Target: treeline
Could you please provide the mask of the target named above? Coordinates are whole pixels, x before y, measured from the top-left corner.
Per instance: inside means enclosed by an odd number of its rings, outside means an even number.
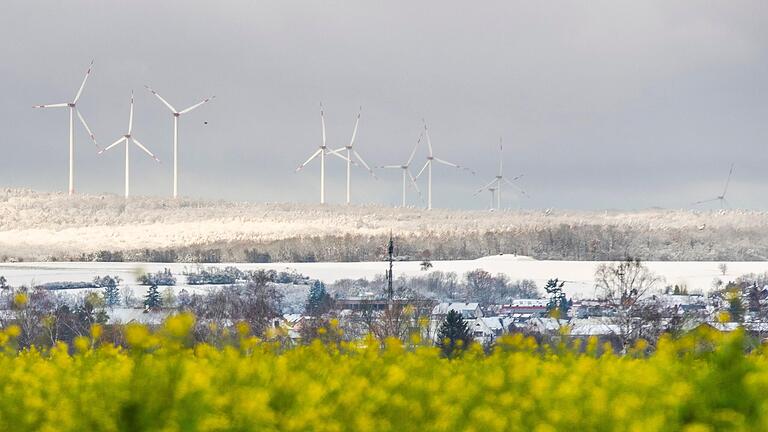
[[[513,299],[530,298],[539,298],[543,295],[533,280],[526,279],[513,281],[505,274],[498,274],[494,275],[482,269],[476,269],[460,275],[454,272],[433,271],[421,276],[410,277],[402,276],[392,281],[396,296],[403,298],[414,297],[439,301],[453,301],[476,302],[486,305],[510,303]],[[375,296],[383,297],[387,286],[387,281],[383,274],[373,280],[365,279],[341,279],[327,286],[330,293],[335,297],[349,297],[369,293]]]
[[[524,255],[543,260],[620,260],[627,256],[638,257],[645,261],[747,261],[764,260],[768,255],[768,231],[755,228],[715,228],[699,229],[695,227],[653,229],[646,226],[620,228],[600,225],[564,225],[539,229],[489,231],[485,232],[421,233],[417,234],[397,235],[397,253],[402,260],[420,260],[426,257],[436,260],[472,259],[501,253]],[[186,262],[201,263],[240,262],[258,263],[281,262],[343,262],[374,261],[384,259],[388,235],[348,235],[341,236],[297,237],[273,241],[229,241],[175,248],[122,251],[105,250],[71,256],[48,257],[52,260],[75,261]]]

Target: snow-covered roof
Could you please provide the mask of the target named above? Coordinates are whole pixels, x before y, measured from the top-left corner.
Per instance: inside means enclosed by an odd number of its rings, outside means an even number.
[[[446,314],[451,310],[458,312],[470,311],[472,312],[476,311],[479,307],[479,303],[474,302],[468,303],[461,303],[455,302],[453,303],[440,303],[434,307],[432,313],[438,315],[442,315]]]
[[[598,336],[614,334],[620,334],[621,330],[619,326],[606,321],[590,319],[575,319],[570,322],[571,329],[570,330],[570,335],[575,336]]]
[[[510,304],[511,307],[546,307],[548,303],[548,299],[514,299]]]
[[[293,325],[297,323],[302,320],[303,316],[302,314],[298,314],[294,313],[292,314],[285,314],[284,313],[283,318],[289,325]]]
[[[478,321],[482,321],[489,329],[496,331],[503,331],[505,327],[502,320],[502,317],[496,316],[494,317],[483,317],[478,319]]]
[[[568,320],[559,320],[554,318],[544,317],[535,317],[528,321],[527,326],[535,329],[539,331],[553,332],[558,331],[563,327],[568,325]]]

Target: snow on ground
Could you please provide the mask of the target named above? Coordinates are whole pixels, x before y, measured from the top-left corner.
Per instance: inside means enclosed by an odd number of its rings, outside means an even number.
[[[118,275],[141,296],[146,287],[136,285],[136,277],[141,274],[169,268],[177,277],[178,285],[173,289],[178,290],[185,288],[191,292],[203,292],[213,288],[204,286],[186,286],[182,273],[186,270],[193,270],[201,265],[194,264],[75,262],[37,263],[0,263],[0,274],[6,277],[11,285],[29,285],[59,281],[91,281],[95,276]],[[509,255],[500,255],[471,260],[449,261],[433,261],[433,271],[455,272],[460,276],[469,271],[480,268],[492,273],[505,273],[512,280],[533,279],[541,290],[548,279],[556,277],[566,281],[565,290],[568,295],[578,298],[591,297],[595,295],[593,280],[595,269],[602,262],[590,261],[540,261],[529,258]],[[652,271],[665,279],[666,284],[685,285],[689,291],[707,292],[711,289],[713,279],[719,278],[726,282],[748,273],[762,273],[768,271],[768,262],[727,262],[727,275],[720,274],[719,262],[644,262]],[[329,283],[342,279],[373,278],[384,273],[387,264],[383,262],[358,262],[354,263],[333,263],[207,264],[203,267],[221,267],[232,265],[244,270],[273,269],[277,271],[294,270],[307,276]],[[394,267],[395,277],[424,275],[418,261],[396,262]]]
[[[732,210],[727,212],[676,210],[606,211],[597,212],[524,210],[489,212],[485,211],[402,209],[373,205],[352,206],[237,202],[133,197],[128,200],[114,195],[79,195],[72,197],[62,193],[50,193],[16,189],[0,190],[0,256],[19,257],[29,260],[47,260],[51,257],[73,257],[102,250],[117,251],[176,248],[216,244],[272,242],[286,239],[355,236],[383,236],[393,231],[397,236],[458,238],[469,234],[510,233],[521,236],[548,230],[575,230],[587,226],[610,231],[627,238],[628,233],[654,233],[658,236],[672,236],[663,239],[673,251],[680,252],[692,237],[698,242],[722,248],[735,245],[747,257],[761,257],[760,250],[750,250],[761,245],[758,235],[768,229],[768,212]],[[694,258],[706,259],[710,250],[705,248]],[[727,236],[710,237],[721,231]]]

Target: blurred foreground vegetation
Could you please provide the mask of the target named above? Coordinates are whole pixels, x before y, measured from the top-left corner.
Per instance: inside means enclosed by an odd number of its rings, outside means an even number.
[[[334,322],[309,344],[290,348],[271,339],[253,337],[247,324],[240,324],[220,345],[194,344],[190,335],[195,319],[190,313],[171,317],[154,331],[138,324],[123,327],[125,347],[105,343],[104,328],[94,325],[89,336],[76,337],[71,346],[61,342],[49,349],[17,350],[15,339],[21,330],[13,325],[0,332],[0,431],[243,431],[260,430],[309,431],[375,431],[394,430],[455,431],[553,431],[557,430],[646,431],[768,430],[768,355],[761,346],[749,348],[743,333],[722,334],[705,329],[674,339],[664,336],[651,353],[641,340],[626,356],[616,356],[592,339],[582,345],[539,346],[531,339],[518,335],[503,338],[490,355],[474,344],[453,359],[443,358],[438,349],[415,339],[409,345],[393,339],[382,343],[373,338],[343,343]]]

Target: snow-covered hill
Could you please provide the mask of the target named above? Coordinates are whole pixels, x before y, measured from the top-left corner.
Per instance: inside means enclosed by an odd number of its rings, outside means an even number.
[[[250,261],[268,259],[272,261],[351,261],[380,259],[385,239],[391,230],[399,239],[399,254],[419,259],[427,249],[434,259],[466,259],[501,253],[517,253],[541,259],[564,259],[587,260],[614,259],[630,255],[652,260],[760,260],[768,255],[768,212],[728,211],[648,210],[632,212],[530,211],[481,211],[400,209],[378,206],[357,206],[254,203],[137,197],[126,200],[114,195],[78,195],[72,198],[64,194],[8,189],[0,192],[0,260],[19,259],[30,260],[118,258],[127,260],[222,261]],[[117,256],[98,252],[117,252]]]

